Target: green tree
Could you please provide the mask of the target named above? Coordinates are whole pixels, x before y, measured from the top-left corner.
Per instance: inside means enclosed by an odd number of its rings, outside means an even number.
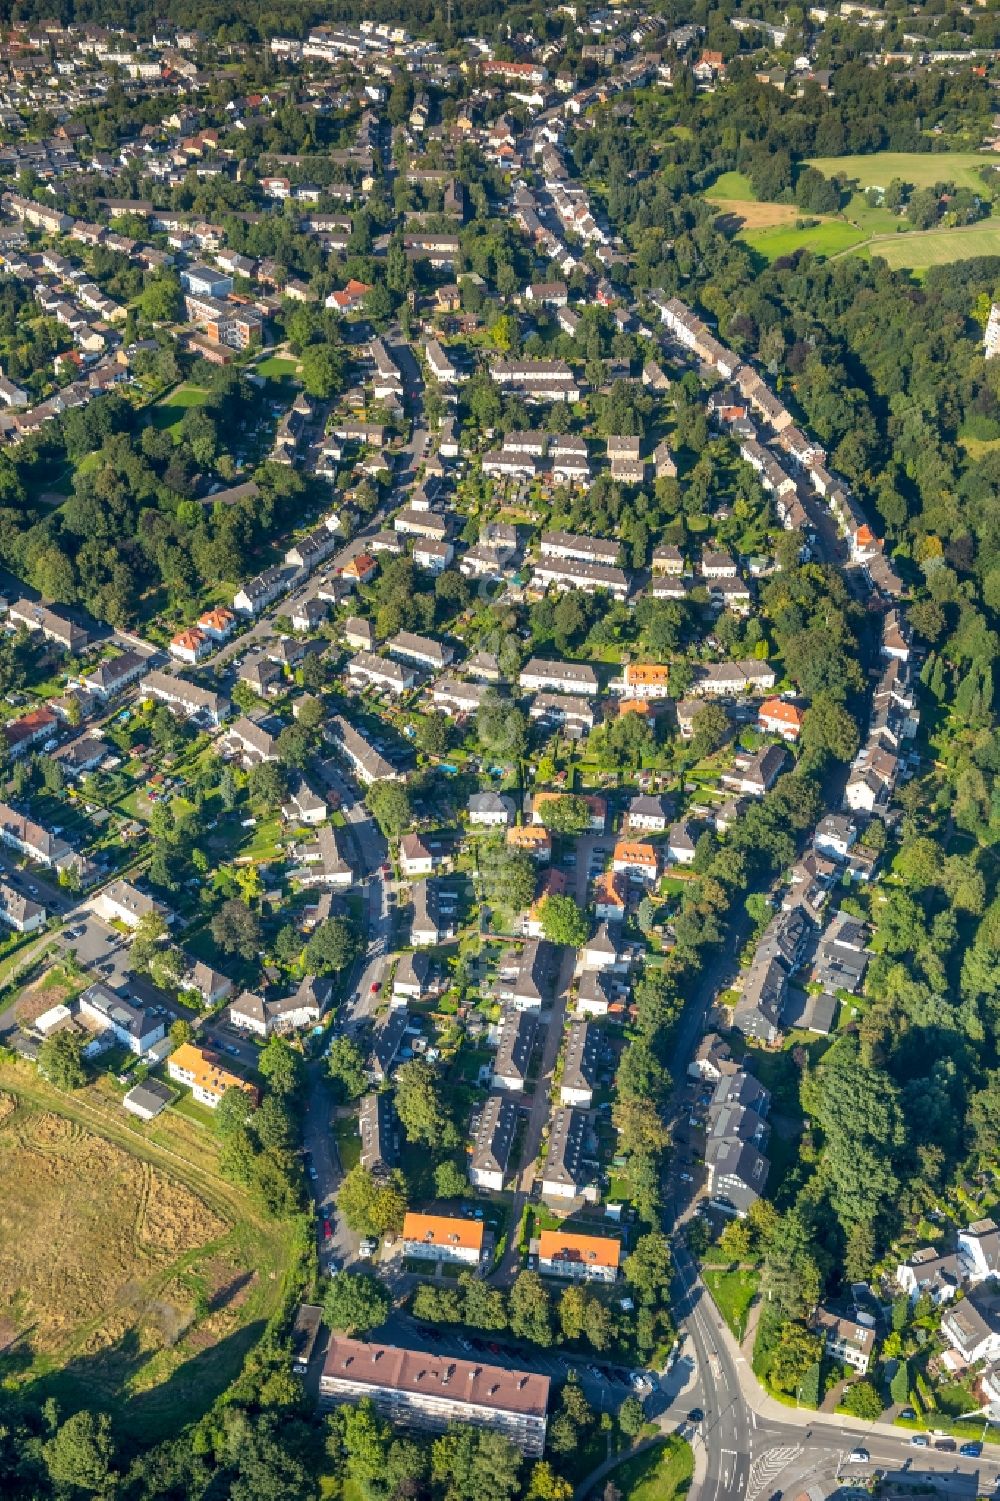
[[[287,1038],[277,1033],[273,1033],[260,1053],[257,1066],[260,1073],[267,1081],[272,1091],[281,1096],[291,1096],[301,1087],[304,1071],[302,1056],[291,1045]]]
[[[841,1405],[844,1409],[862,1421],[873,1422],[880,1420],[883,1410],[883,1402],[872,1382],[865,1380],[857,1381],[844,1392]]]
[[[352,1336],[365,1333],[382,1325],[388,1316],[391,1308],[391,1298],[383,1283],[375,1276],[366,1272],[353,1273],[342,1271],[333,1276],[324,1298],[324,1320],[331,1329]]]
[[[87,1080],[82,1060],[82,1042],[73,1032],[57,1031],[44,1039],[39,1050],[39,1067],[43,1075],[61,1090],[69,1091],[82,1087]]]
[[[225,902],[212,919],[210,927],[214,942],[225,952],[238,954],[242,958],[249,961],[257,955],[262,941],[259,920],[244,902],[234,898]]]
[[[337,1197],[337,1206],[349,1228],[362,1235],[379,1237],[391,1230],[397,1232],[401,1229],[407,1205],[405,1180],[398,1171],[378,1177],[359,1165],[349,1171],[341,1182]]]
[[[234,1085],[225,1090],[214,1112],[214,1123],[219,1135],[224,1137],[232,1135],[245,1128],[254,1112],[253,1100],[248,1091]]]
[[[448,1158],[437,1164],[434,1171],[435,1197],[441,1199],[460,1198],[464,1197],[467,1187],[466,1178],[452,1159]]]
[[[541,905],[540,916],[545,935],[551,942],[579,948],[586,942],[590,928],[587,918],[573,897],[567,895],[553,894],[546,897]]]
[[[328,1073],[348,1100],[356,1099],[365,1094],[369,1087],[365,1069],[364,1057],[354,1040],[342,1035],[334,1039],[328,1051],[327,1062]]]
[[[320,925],[310,938],[305,950],[305,959],[308,973],[322,975],[337,973],[348,967],[362,949],[362,942],[352,923],[344,917],[335,917]]]
[[[378,781],[371,785],[366,794],[366,801],[382,832],[388,838],[399,838],[413,826],[413,814],[408,791],[402,783],[390,781]]]
[[[431,1475],[437,1485],[447,1487],[447,1495],[455,1501],[508,1501],[520,1490],[520,1474],[523,1458],[518,1449],[500,1433],[489,1429],[479,1429],[466,1425],[455,1425],[433,1442],[431,1454]]]
[[[507,1325],[507,1314],[505,1298],[501,1289],[492,1286],[470,1273],[466,1272],[460,1276],[458,1284],[463,1300],[463,1321],[472,1327],[494,1331],[503,1330]]]
[[[115,1451],[111,1431],[111,1419],[107,1413],[82,1410],[63,1422],[42,1449],[43,1460],[53,1485],[71,1494],[77,1489],[97,1495],[106,1495],[114,1487],[113,1466]]]
[[[301,356],[301,377],[304,389],[308,394],[321,400],[328,400],[340,391],[343,381],[343,363],[338,351],[327,344],[311,344],[304,349]]]
[[[395,1071],[395,1110],[412,1144],[422,1142],[432,1148],[455,1145],[457,1138],[455,1127],[449,1118],[440,1098],[437,1078],[432,1068],[425,1060],[418,1058],[404,1063]]]
[[[248,795],[252,803],[270,812],[274,812],[282,806],[288,795],[288,782],[284,768],[275,761],[263,761],[254,766],[248,775],[247,788]]]
[[[507,765],[514,763],[522,759],[527,749],[527,723],[523,711],[491,689],[486,694],[477,712],[476,721],[477,736],[484,748],[493,759]]]
[[[518,1337],[546,1346],[552,1343],[552,1318],[550,1294],[536,1272],[522,1271],[515,1279],[510,1290],[508,1305],[508,1314],[511,1330]]]
[[[573,794],[562,794],[555,797],[545,798],[540,805],[541,820],[544,826],[554,833],[570,835],[578,835],[584,832],[589,826],[591,814],[587,802],[583,797]]]
[[[338,1408],[330,1419],[331,1431],[329,1446],[331,1456],[338,1464],[343,1453],[350,1477],[368,1493],[371,1487],[381,1484],[385,1472],[391,1435],[391,1427],[379,1418],[370,1399],[363,1398],[358,1403]]]
[[[672,1272],[672,1262],[668,1240],[661,1232],[652,1232],[638,1237],[631,1253],[626,1257],[623,1266],[623,1274],[641,1301],[653,1303],[665,1300],[668,1293]]]
[[[646,1419],[642,1402],[637,1396],[630,1394],[624,1399],[618,1412],[618,1423],[623,1434],[628,1438],[633,1439],[637,1437],[645,1424]]]
[[[769,1375],[772,1382],[779,1391],[794,1393],[810,1368],[822,1357],[822,1339],[803,1325],[789,1322],[782,1326],[777,1345],[771,1356]]]
[[[699,759],[714,753],[725,743],[731,731],[730,722],[725,710],[721,704],[709,702],[700,707],[693,716],[691,745],[692,753]]]

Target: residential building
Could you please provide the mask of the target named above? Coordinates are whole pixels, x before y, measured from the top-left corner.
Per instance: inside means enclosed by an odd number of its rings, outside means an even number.
[[[366,785],[378,780],[404,780],[403,776],[368,739],[364,732],[357,729],[342,716],[337,714],[330,722],[328,727],[332,736],[360,781]]]
[[[651,843],[627,840],[619,840],[615,846],[612,859],[614,871],[622,873],[647,885],[655,885],[659,875],[659,854],[656,846]]]
[[[466,1265],[474,1268],[479,1266],[483,1255],[484,1224],[483,1220],[407,1212],[402,1227],[403,1252],[408,1256],[431,1261]]]
[[[538,1239],[538,1270],[543,1275],[582,1281],[614,1282],[618,1275],[621,1253],[621,1243],[615,1238],[574,1233],[561,1230],[542,1230]]]
[[[367,1070],[374,1083],[382,1084],[387,1079],[401,1047],[409,1021],[409,1016],[406,1006],[392,1008],[386,1017],[375,1030],[367,1063]]]
[[[895,1278],[897,1284],[915,1303],[922,1294],[927,1294],[934,1305],[938,1306],[953,1299],[958,1291],[962,1280],[962,1265],[957,1255],[925,1246],[912,1253],[907,1261],[897,1266]]]
[[[873,1350],[875,1337],[873,1328],[824,1308],[819,1308],[812,1319],[812,1329],[823,1338],[826,1353],[836,1364],[848,1366],[860,1376],[867,1375]]]
[[[396,1166],[398,1158],[396,1147],[395,1116],[391,1094],[386,1092],[371,1092],[362,1097],[359,1109],[359,1132],[361,1140],[360,1164],[365,1170],[382,1177]]]
[[[529,693],[544,691],[574,694],[586,697],[596,697],[600,690],[595,670],[587,664],[552,661],[534,657],[522,669],[519,676],[519,684],[522,692]]]
[[[560,1081],[560,1104],[590,1109],[592,1105],[594,1092],[598,1085],[598,1078],[602,1049],[602,1040],[600,1031],[585,1021],[577,1021],[570,1024],[566,1037],[562,1075]]]
[[[502,1013],[499,1029],[497,1050],[494,1061],[491,1082],[493,1088],[522,1093],[528,1080],[529,1068],[537,1032],[535,1017],[530,1011],[518,1010],[506,1010]]]
[[[143,683],[143,692],[164,702],[177,713],[187,718],[200,719],[211,726],[218,726],[228,714],[230,707],[228,699],[217,693],[178,677],[157,670],[146,674]]]
[[[455,1423],[466,1423],[503,1434],[530,1458],[540,1457],[544,1448],[550,1378],[513,1369],[352,1339],[335,1333],[330,1340],[320,1384],[320,1403],[329,1406],[371,1400],[380,1416],[395,1425],[438,1432]]]
[[[6,617],[6,624],[15,627],[22,625],[30,632],[40,634],[73,655],[78,655],[86,649],[89,639],[87,631],[52,606],[48,606],[22,598],[10,605]]]
[[[1000,1278],[1000,1229],[993,1219],[983,1219],[958,1232],[957,1241],[957,1253],[964,1281],[973,1285],[992,1278]]]
[[[227,1070],[213,1054],[185,1042],[168,1058],[167,1069],[169,1077],[189,1087],[195,1099],[209,1108],[216,1108],[227,1090],[232,1087],[242,1089],[256,1100],[258,1093],[256,1087],[241,1077]]]
[[[483,792],[470,795],[468,806],[469,824],[474,827],[499,828],[508,828],[513,822],[515,815],[514,801],[508,795],[492,792]]]
[[[32,932],[43,926],[46,920],[46,912],[44,906],[23,895],[6,881],[0,879],[0,921],[20,933]]]
[[[132,929],[137,928],[142,919],[158,912],[163,912],[164,908],[151,897],[140,891],[124,878],[112,882],[101,891],[94,903],[95,911],[108,922],[117,921]]]
[[[347,672],[350,685],[356,688],[372,687],[377,690],[399,696],[409,692],[415,686],[416,678],[413,669],[400,662],[381,657],[362,650],[349,661]]]
[[[671,800],[667,797],[644,794],[637,794],[631,798],[627,810],[625,823],[629,832],[662,832],[666,830],[671,814]]]
[[[168,1016],[164,1009],[133,1002],[112,990],[100,981],[88,987],[80,996],[78,1004],[81,1014],[97,1024],[100,1030],[112,1033],[116,1041],[138,1057],[144,1057],[165,1035]]]
[[[590,1141],[591,1129],[587,1116],[580,1110],[569,1107],[557,1107],[550,1120],[547,1156],[540,1170],[542,1196],[559,1200],[582,1198],[595,1203],[599,1195],[596,1181],[597,1165]]]
[[[763,732],[780,735],[785,741],[792,742],[797,741],[801,732],[804,711],[794,703],[783,699],[769,699],[762,704],[758,712],[758,725]]]
[[[503,1190],[512,1145],[518,1121],[518,1108],[514,1100],[505,1095],[491,1094],[484,1104],[475,1135],[469,1165],[469,1180],[474,1187],[499,1192]]]
[[[982,1288],[974,1288],[967,1297],[955,1302],[941,1318],[941,1332],[966,1367],[982,1362],[991,1363],[1000,1357],[1000,1296],[987,1294]]]

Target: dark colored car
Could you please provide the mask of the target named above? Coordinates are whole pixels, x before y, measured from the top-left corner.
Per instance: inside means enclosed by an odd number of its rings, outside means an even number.
[[[695,1424],[701,1423],[704,1418],[704,1413],[702,1409],[696,1407],[691,1409],[687,1415],[688,1421]]]
[[[963,1456],[977,1458],[981,1456],[982,1452],[982,1443],[977,1441],[973,1441],[962,1444],[959,1452]]]

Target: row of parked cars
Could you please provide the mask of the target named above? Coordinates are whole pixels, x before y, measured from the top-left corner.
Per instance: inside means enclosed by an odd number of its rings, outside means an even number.
[[[626,1368],[607,1365],[588,1364],[585,1369],[596,1380],[628,1387],[639,1393],[648,1393],[652,1388],[651,1379],[645,1371],[630,1371]],[[457,1343],[467,1353],[491,1353],[496,1356],[517,1359],[522,1365],[531,1365],[532,1352],[521,1348],[514,1349],[493,1341],[471,1336],[467,1338],[458,1336]],[[428,1325],[417,1325],[417,1332],[432,1342],[438,1342],[443,1336],[444,1331]],[[562,1359],[569,1367],[578,1363],[569,1356],[557,1355],[556,1359]]]

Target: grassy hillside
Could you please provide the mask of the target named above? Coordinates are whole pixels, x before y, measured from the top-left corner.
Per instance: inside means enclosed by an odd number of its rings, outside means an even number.
[[[0,1064],[0,1367],[0,1379],[29,1387],[34,1398],[56,1397],[65,1413],[91,1401],[111,1411],[139,1441],[158,1440],[200,1415],[239,1372],[243,1360],[281,1300],[285,1272],[294,1260],[291,1227],[264,1220],[243,1192],[218,1177],[215,1134],[171,1111],[147,1126],[126,1115],[105,1082],[65,1096],[20,1062]]]
[[[937,182],[948,181],[977,190],[983,187],[980,171],[985,166],[1000,166],[1000,160],[992,154],[976,152],[906,153],[885,151],[865,155],[815,158],[808,163],[829,177],[844,175],[864,188],[875,186],[884,188],[895,177],[918,188],[932,186]]]

